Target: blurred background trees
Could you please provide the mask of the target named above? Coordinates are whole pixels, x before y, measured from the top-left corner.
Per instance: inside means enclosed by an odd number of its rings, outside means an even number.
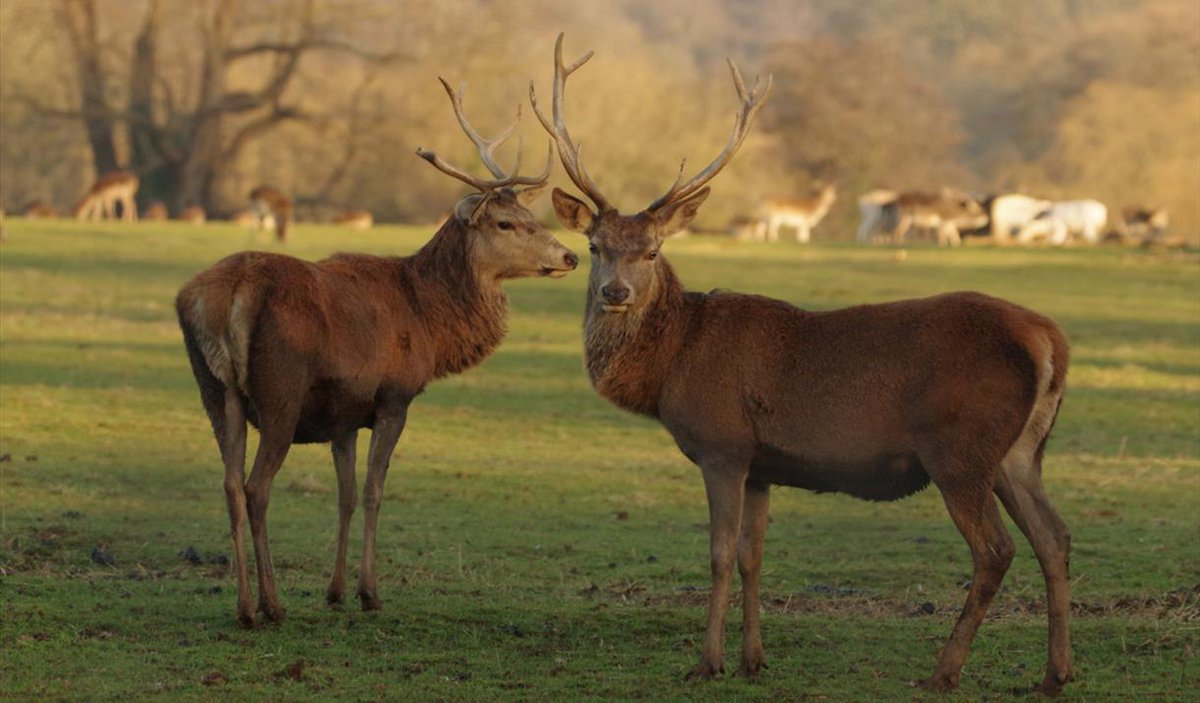
[[[367,208],[384,220],[431,221],[462,191],[412,155],[417,145],[433,148],[466,166],[475,161],[435,77],[467,83],[466,110],[484,131],[499,129],[523,103],[527,169],[539,168],[546,139],[527,107],[528,81],[548,91],[554,35],[565,30],[568,54],[594,48],[598,55],[569,85],[568,115],[593,177],[626,211],[641,208],[668,186],[682,157],[697,169],[723,147],[736,105],[724,58],[733,57],[747,74],[774,72],[776,91],[741,155],[722,176],[700,224],[717,228],[738,214],[752,214],[761,196],[801,194],[819,180],[838,180],[843,193],[822,235],[850,236],[858,193],[871,187],[928,188],[951,184],[981,193],[1018,189],[1052,198],[1097,197],[1114,209],[1133,202],[1170,208],[1174,230],[1195,239],[1200,225],[1200,7],[1194,0],[1012,0],[1006,3],[806,0],[617,0],[607,3],[526,0],[520,4],[454,0],[4,0],[0,13],[0,199],[10,213],[36,198],[68,210],[99,171],[128,166],[143,176],[142,201],[163,200],[174,210],[196,203],[220,215],[243,208],[250,188],[267,181],[291,193],[315,218],[344,207]]]

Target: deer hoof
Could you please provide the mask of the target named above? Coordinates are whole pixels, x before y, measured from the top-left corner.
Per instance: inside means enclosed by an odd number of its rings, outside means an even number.
[[[712,679],[719,674],[724,673],[724,667],[720,664],[714,664],[701,659],[701,662],[691,669],[685,677],[685,681],[707,681]]]
[[[749,680],[753,680],[760,674],[762,670],[768,668],[763,657],[760,656],[748,659],[744,658],[741,663],[735,674],[737,676]]]
[[[947,692],[956,688],[958,684],[958,677],[954,676],[936,675],[921,681],[917,684],[922,689],[934,692]]]
[[[361,607],[363,611],[370,611],[382,609],[382,602],[376,594],[360,593],[359,595],[361,603]]]
[[[344,592],[340,590],[335,590],[331,589],[326,591],[326,600],[328,605],[333,606],[337,606],[344,603]]]
[[[260,605],[260,609],[268,620],[275,623],[282,623],[286,618],[286,610],[277,604],[264,603]]]
[[[250,630],[255,629],[256,625],[255,617],[253,613],[248,613],[239,612],[237,619],[240,626],[244,629]]]
[[[1073,674],[1069,672],[1061,675],[1048,672],[1043,681],[1036,687],[1036,691],[1048,697],[1055,697],[1061,693],[1065,684],[1073,680],[1074,678]]]

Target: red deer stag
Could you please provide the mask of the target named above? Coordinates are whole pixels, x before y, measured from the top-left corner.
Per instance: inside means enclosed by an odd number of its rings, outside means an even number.
[[[974,577],[963,610],[926,688],[949,689],[956,685],[971,642],[1013,556],[1014,548],[991,494],[996,493],[1034,547],[1046,579],[1049,601],[1049,668],[1041,690],[1055,693],[1072,675],[1068,637],[1067,530],[1044,493],[1041,476],[1042,453],[1064,391],[1068,348],[1060,329],[1047,318],[1007,302],[972,292],[814,313],[765,297],[718,291],[687,292],[660,250],[665,238],[688,225],[710,192],[706,185],[737,151],[772,84],[747,91],[738,70],[730,64],[741,104],[730,141],[718,157],[685,184],[679,177],[667,192],[636,215],[622,215],[601,193],[584,168],[563,116],[565,80],[592,55],[564,67],[561,35],[556,46],[552,120],[534,107],[543,126],[554,136],[565,171],[596,209],[556,188],[552,202],[563,225],[588,236],[591,262],[584,326],[586,367],[596,391],[621,408],[657,418],[701,471],[709,503],[712,582],[705,647],[689,678],[709,678],[723,670],[724,629],[735,560],[743,583],[743,640],[739,675],[755,676],[765,664],[759,622],[759,582],[770,485],[786,485],[880,501],[909,496],[934,481],[974,560]]]
[[[425,246],[408,258],[342,254],[314,263],[263,251],[234,254],[195,276],[179,292],[175,305],[191,365],[225,465],[225,485],[237,571],[239,621],[248,628],[255,623],[243,533],[248,520],[253,539],[258,575],[258,607],[271,622],[286,616],[277,597],[267,537],[266,517],[272,481],[293,443],[331,443],[338,487],[339,525],[335,564],[325,597],[332,604],[343,602],[348,527],[356,502],[355,455],[358,429],[372,428],[364,493],[364,546],[357,591],[363,610],[380,609],[375,573],[376,527],[387,469],[413,399],[433,380],[471,368],[488,356],[504,337],[507,298],[501,283],[508,279],[539,276],[563,277],[577,266],[577,257],[546,232],[526,207],[543,188],[550,172],[552,151],[542,175],[519,176],[520,154],[510,176],[496,163],[494,151],[515,129],[516,121],[497,139],[487,141],[472,129],[462,111],[461,98],[443,81],[457,117],[494,179],[479,178],[448,164],[430,150],[416,152],[433,166],[479,190],[457,202],[454,213]],[[245,472],[246,421],[260,430],[260,442],[248,481]]]

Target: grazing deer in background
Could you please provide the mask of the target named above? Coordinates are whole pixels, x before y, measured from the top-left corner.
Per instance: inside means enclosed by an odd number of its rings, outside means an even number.
[[[837,187],[833,184],[826,184],[814,194],[804,198],[767,198],[761,203],[762,222],[760,239],[771,242],[778,241],[780,227],[789,226],[795,228],[797,242],[808,243],[811,237],[811,230],[819,224],[837,199]]]
[[[968,194],[949,188],[934,193],[913,191],[900,193],[895,199],[882,206],[882,221],[895,224],[890,234],[894,244],[903,244],[911,227],[936,231],[938,246],[961,246],[960,231],[984,226],[987,222],[987,214],[975,199]]]
[[[348,210],[338,215],[333,221],[336,224],[353,229],[362,230],[366,230],[371,228],[373,224],[373,216],[369,211],[361,210]]]
[[[137,210],[135,199],[139,186],[139,178],[129,171],[117,171],[104,174],[98,178],[75,209],[76,219],[83,220],[119,219],[128,222],[137,221]]]
[[[180,212],[177,219],[180,221],[195,224],[204,224],[207,219],[205,210],[200,206],[194,205],[183,208]]]
[[[252,209],[258,218],[258,225],[260,229],[269,229],[273,222],[277,241],[286,242],[294,217],[294,208],[291,199],[274,187],[269,185],[260,185],[250,192],[250,197]]]
[[[31,201],[22,208],[22,215],[28,219],[47,219],[56,218],[58,215],[54,207],[42,201]]]
[[[196,276],[181,289],[175,302],[190,362],[225,465],[225,486],[236,558],[239,621],[249,628],[255,620],[242,532],[248,520],[253,538],[258,577],[258,607],[270,621],[281,621],[286,613],[278,601],[267,538],[266,516],[272,481],[293,443],[331,442],[338,487],[339,525],[335,566],[325,597],[331,604],[342,603],[349,523],[356,504],[355,456],[358,429],[372,428],[364,490],[364,546],[357,591],[364,611],[381,608],[375,576],[376,530],[384,482],[392,452],[405,425],[409,405],[430,381],[474,367],[491,353],[504,337],[507,298],[501,283],[510,279],[539,276],[562,277],[577,266],[577,257],[546,232],[527,208],[548,180],[553,153],[539,176],[519,176],[520,154],[510,176],[495,161],[494,152],[516,128],[515,120],[499,138],[485,141],[468,123],[458,94],[443,81],[459,123],[475,145],[493,180],[476,177],[447,163],[430,150],[417,153],[439,170],[477,189],[458,202],[451,217],[419,251],[405,258],[342,254],[315,263],[260,251],[232,255]],[[260,443],[248,481],[244,473],[247,420],[260,430]]]
[[[1069,348],[1059,328],[1049,319],[1010,303],[977,293],[960,293],[825,312],[808,312],[769,298],[719,291],[687,292],[660,250],[665,238],[689,224],[710,192],[706,185],[734,156],[772,84],[747,91],[736,68],[732,74],[741,104],[729,143],[716,159],[685,184],[679,177],[667,192],[636,215],[622,215],[603,195],[586,172],[562,115],[566,78],[591,58],[591,51],[568,67],[562,61],[562,35],[556,43],[552,120],[533,105],[544,128],[554,136],[565,171],[594,207],[556,188],[553,193],[554,211],[565,227],[588,236],[591,260],[584,325],[585,359],[590,381],[601,395],[619,407],[658,419],[702,474],[709,505],[712,584],[704,652],[688,678],[709,678],[723,670],[724,631],[735,562],[743,583],[743,635],[740,674],[752,678],[765,664],[759,621],[759,583],[770,485],[785,485],[882,501],[905,497],[934,482],[971,552],[975,570],[964,608],[926,688],[947,690],[956,686],[972,640],[1015,552],[992,495],[997,495],[1032,544],[1045,574],[1049,606],[1049,666],[1042,690],[1053,694],[1072,676],[1068,631],[1067,529],[1045,495],[1041,477],[1042,454],[1064,391]]]
[[[156,200],[150,203],[142,214],[141,219],[145,221],[165,221],[169,219],[169,212],[167,206],[161,201]]]

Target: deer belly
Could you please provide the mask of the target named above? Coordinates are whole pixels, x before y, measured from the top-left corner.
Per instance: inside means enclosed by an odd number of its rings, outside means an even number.
[[[755,454],[750,471],[751,478],[773,484],[801,488],[817,492],[839,492],[867,500],[882,501],[895,500],[912,494],[924,488],[931,480],[915,454],[898,454],[881,456],[859,461],[820,460],[793,453],[767,445],[760,445]]]
[[[299,421],[296,427],[293,443],[314,443],[329,442],[350,431],[374,425],[376,411],[375,391],[362,392],[350,389],[338,383],[318,383],[311,389],[305,400]]]

